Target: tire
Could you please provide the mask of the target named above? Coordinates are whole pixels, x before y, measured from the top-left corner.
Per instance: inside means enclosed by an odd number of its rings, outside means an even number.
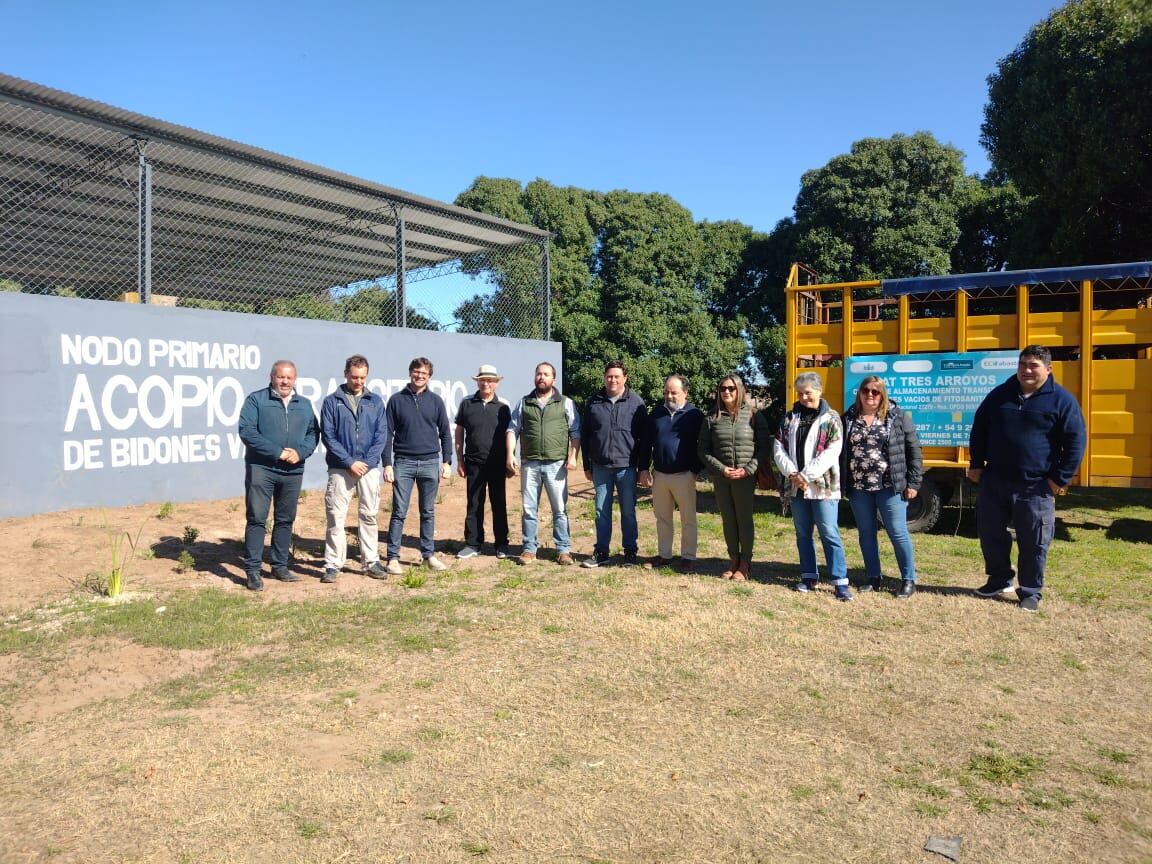
[[[916,497],[908,502],[907,515],[907,525],[909,533],[921,533],[929,531],[939,519],[943,502],[938,485],[930,477],[925,476]]]

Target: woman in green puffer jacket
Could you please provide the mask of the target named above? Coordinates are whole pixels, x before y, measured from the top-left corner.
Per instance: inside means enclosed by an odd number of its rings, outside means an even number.
[[[745,581],[749,575],[754,543],[753,515],[757,467],[767,459],[770,433],[764,417],[746,404],[746,391],[742,380],[738,375],[730,374],[720,380],[716,389],[714,409],[706,418],[698,440],[698,457],[709,471],[722,521],[725,540],[730,561],[723,578]]]

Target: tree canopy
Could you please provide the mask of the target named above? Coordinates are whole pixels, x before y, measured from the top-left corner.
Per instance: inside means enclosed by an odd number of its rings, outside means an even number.
[[[1017,242],[1020,266],[1046,266],[1138,260],[1152,257],[1152,112],[1147,99],[1152,90],[1152,4],[1145,0],[1071,0],[1033,28],[1020,45],[1000,62],[991,76],[982,139],[993,164],[1029,198]]]

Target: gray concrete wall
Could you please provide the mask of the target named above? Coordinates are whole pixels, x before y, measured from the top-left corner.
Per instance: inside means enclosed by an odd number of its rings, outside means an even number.
[[[343,381],[344,359],[355,352],[370,359],[369,388],[387,398],[406,384],[409,360],[425,355],[435,364],[431,389],[444,397],[452,417],[462,396],[475,390],[471,377],[482,363],[492,363],[505,375],[498,394],[512,402],[532,389],[534,365],[546,360],[561,368],[562,351],[560,343],[150,306],[0,292],[0,516],[27,515],[66,509],[240,496],[243,488],[243,447],[237,435],[238,412],[246,394],[267,384],[270,367],[277,358],[295,361],[298,371],[297,392],[311,400],[318,415],[323,398]],[[306,463],[305,488],[323,488],[326,474],[321,450]]]

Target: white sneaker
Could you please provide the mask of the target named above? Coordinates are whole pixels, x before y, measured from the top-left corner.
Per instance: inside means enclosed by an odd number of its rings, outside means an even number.
[[[388,560],[386,568],[387,573],[391,575],[403,575],[403,568],[398,558],[392,558]]]
[[[437,572],[444,571],[448,569],[446,565],[434,554],[424,559],[425,565],[430,569]]]

